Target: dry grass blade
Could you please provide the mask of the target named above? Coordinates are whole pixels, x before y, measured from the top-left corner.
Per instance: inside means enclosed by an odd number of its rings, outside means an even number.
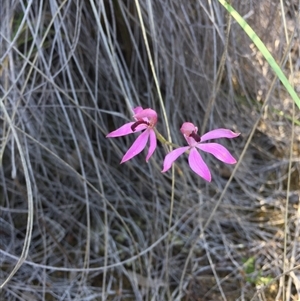
[[[74,0],[26,1],[3,1],[0,11],[0,163],[0,274],[1,284],[0,299],[12,301],[23,300],[163,300],[284,300],[289,301],[299,297],[299,261],[300,130],[297,124],[300,113],[293,108],[287,95],[242,30],[233,22],[229,23],[224,9],[214,1],[164,1],[160,0],[114,1],[82,1]],[[211,169],[213,182],[207,183],[192,173],[184,157],[178,159],[173,172],[161,173],[163,159],[168,148],[160,143],[147,165],[144,152],[120,166],[120,159],[134,140],[134,134],[114,139],[105,138],[106,134],[132,119],[132,107],[139,106],[154,108],[159,114],[158,131],[178,145],[185,145],[178,129],[184,121],[194,122],[202,133],[215,128],[228,128],[242,133],[241,138],[220,140],[240,162],[234,169],[204,154],[203,158]],[[299,32],[299,1],[266,1],[232,1],[232,5],[243,15],[260,36],[287,74],[294,73],[291,79],[296,91],[300,93]]]

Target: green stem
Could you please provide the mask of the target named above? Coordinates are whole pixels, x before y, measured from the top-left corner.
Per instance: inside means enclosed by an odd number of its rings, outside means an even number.
[[[157,139],[162,143],[168,145],[172,146],[173,147],[178,147],[178,145],[172,143],[165,139],[164,136],[161,135],[156,128],[153,128],[156,134]]]

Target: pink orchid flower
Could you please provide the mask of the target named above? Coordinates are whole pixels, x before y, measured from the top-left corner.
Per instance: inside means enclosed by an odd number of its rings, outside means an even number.
[[[134,113],[133,117],[135,120],[135,122],[130,122],[125,124],[116,130],[110,133],[106,136],[107,138],[114,137],[118,137],[145,130],[139,135],[135,141],[122,158],[121,163],[123,163],[131,159],[135,156],[139,154],[145,147],[149,138],[150,138],[150,144],[147,156],[146,157],[146,161],[147,163],[154,152],[157,146],[156,134],[153,128],[154,128],[157,122],[157,113],[153,110],[149,108],[145,109],[141,107],[137,107],[133,109]]]
[[[182,126],[180,130],[189,145],[190,146],[180,147],[172,151],[165,157],[162,172],[165,172],[170,169],[174,161],[181,155],[185,152],[189,150],[189,155],[188,159],[189,165],[194,172],[207,181],[211,182],[211,174],[209,169],[197,149],[207,152],[211,154],[221,161],[228,164],[235,164],[236,162],[235,158],[233,157],[225,147],[217,143],[202,143],[208,140],[222,138],[234,138],[240,135],[240,133],[235,133],[227,129],[216,129],[208,132],[201,137],[197,134],[198,128],[193,124],[189,122],[185,122]]]

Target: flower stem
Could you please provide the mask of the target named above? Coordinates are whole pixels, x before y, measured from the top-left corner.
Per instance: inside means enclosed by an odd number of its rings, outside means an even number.
[[[167,140],[160,134],[156,128],[154,128],[154,130],[156,134],[157,139],[162,143],[168,145],[172,146],[173,147],[178,147],[178,145],[172,143]]]

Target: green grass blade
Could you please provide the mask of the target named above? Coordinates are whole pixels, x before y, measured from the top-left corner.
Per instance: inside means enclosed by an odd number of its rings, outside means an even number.
[[[259,50],[265,58],[280,80],[285,87],[292,98],[300,110],[300,100],[298,96],[279,66],[273,57],[264,44],[261,40],[253,30],[241,16],[231,5],[224,0],[218,0],[231,15],[242,28]]]

